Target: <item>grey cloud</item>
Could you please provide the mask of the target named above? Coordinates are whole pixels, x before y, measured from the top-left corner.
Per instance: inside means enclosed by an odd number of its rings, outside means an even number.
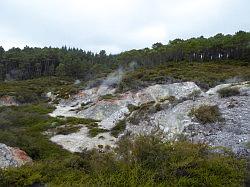
[[[250,2],[246,0],[174,0],[112,0],[11,0],[0,2],[0,45],[3,45],[6,49],[14,45],[17,47],[22,47],[26,45],[37,46],[51,46],[60,47],[64,45],[97,51],[104,48],[109,52],[113,53],[134,48],[139,48],[150,47],[152,43],[159,42],[165,43],[175,38],[183,38],[196,37],[202,35],[207,37],[220,32],[225,33],[233,33],[238,30],[244,30],[249,31],[250,25]]]

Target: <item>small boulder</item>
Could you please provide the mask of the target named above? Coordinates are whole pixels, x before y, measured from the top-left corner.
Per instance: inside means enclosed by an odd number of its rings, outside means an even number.
[[[12,105],[16,106],[18,105],[18,104],[13,96],[10,96],[7,95],[0,97],[0,106],[14,106]]]
[[[23,165],[28,163],[32,163],[32,159],[27,155],[27,153],[20,149],[15,147],[10,147],[4,144],[0,143],[0,168],[2,169],[10,167],[19,167]]]

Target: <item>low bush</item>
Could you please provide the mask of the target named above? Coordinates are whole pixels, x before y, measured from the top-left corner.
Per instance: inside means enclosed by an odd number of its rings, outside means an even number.
[[[98,126],[97,122],[99,121],[97,120],[90,119],[84,118],[79,118],[71,117],[67,117],[66,119],[66,123],[68,124],[75,125],[82,124],[88,127],[96,127]]]
[[[0,107],[0,142],[8,145],[9,146],[18,147],[28,153],[28,155],[32,157],[32,159],[38,160],[46,158],[67,155],[67,151],[63,150],[57,145],[50,142],[48,138],[41,133],[51,127],[51,124],[55,122],[59,124],[63,124],[62,120],[57,118],[52,118],[46,114],[54,110],[49,106],[44,104],[34,105],[29,104],[29,105],[16,106],[6,107]]]
[[[223,97],[228,97],[240,95],[240,92],[238,88],[226,87],[227,88],[223,88],[217,91],[218,92],[220,97],[225,98]]]
[[[168,96],[164,98],[160,98],[159,102],[163,102],[168,100],[170,103],[173,103],[177,100],[175,96]]]
[[[92,128],[90,128],[89,133],[90,138],[91,137],[95,137],[99,134],[102,133],[110,131],[109,130],[96,127]]]
[[[140,106],[134,107],[134,109],[136,109],[134,113],[131,114],[133,115],[130,115],[127,119],[130,123],[134,125],[138,125],[141,119],[147,119],[150,113],[153,113],[158,111],[162,109],[160,104],[158,102],[158,104],[154,101],[149,101],[149,102],[141,104]]]
[[[133,105],[134,104],[130,104],[127,106],[130,113],[134,111],[139,109],[141,107],[137,106]]]
[[[73,154],[56,159],[38,161],[31,165],[24,166],[18,169],[14,168],[6,170],[0,172],[0,186],[28,186],[34,184],[41,184],[51,186],[198,186],[243,186],[245,175],[246,177],[246,162],[242,159],[237,159],[232,156],[225,154],[211,153],[207,145],[203,144],[193,144],[187,141],[175,142],[164,142],[156,136],[140,136],[133,139],[129,138],[124,138],[118,142],[118,146],[115,150],[103,153],[96,150],[87,151],[77,155]]]
[[[88,108],[92,105],[93,105],[93,101],[92,103],[91,101],[86,103],[81,103],[81,105],[80,109],[82,110]]]
[[[116,96],[111,94],[107,94],[102,96],[99,98],[102,100],[110,100],[116,98]]]
[[[111,129],[111,135],[117,138],[119,135],[120,134],[126,129],[126,120],[121,120],[117,122],[115,126]]]
[[[50,92],[57,94],[59,98],[67,98],[71,95],[77,93],[78,89],[79,89],[77,85],[74,85],[74,81],[73,80],[65,79],[63,80],[59,78],[55,77],[45,77],[41,78],[27,80],[19,81],[0,82],[0,97],[3,96],[9,95],[14,97],[18,103],[38,103],[42,101],[46,101],[49,99],[45,97],[45,93]]]
[[[197,108],[193,108],[190,112],[190,115],[195,117],[199,122],[203,124],[210,123],[214,123],[222,120],[221,114],[217,105],[212,106],[208,105],[202,105]]]
[[[81,126],[77,126],[68,125],[58,128],[56,128],[56,134],[59,134],[66,135],[78,132],[80,130]]]

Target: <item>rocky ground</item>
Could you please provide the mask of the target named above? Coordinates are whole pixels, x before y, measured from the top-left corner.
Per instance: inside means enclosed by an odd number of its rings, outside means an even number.
[[[1,169],[9,167],[18,167],[25,164],[33,162],[32,161],[32,159],[23,151],[18,148],[9,147],[9,146],[0,143],[0,167]]]
[[[122,120],[126,119],[126,129],[116,138],[108,132],[101,133],[91,139],[88,134],[89,129],[85,126],[78,132],[66,135],[54,135],[50,140],[73,152],[80,152],[85,149],[102,148],[109,146],[115,146],[115,142],[124,134],[128,132],[131,134],[150,133],[155,130],[159,129],[165,132],[168,138],[172,138],[176,135],[183,134],[189,139],[195,142],[205,142],[213,146],[222,146],[232,149],[236,154],[248,156],[250,151],[248,146],[250,131],[250,89],[249,82],[225,84],[217,86],[205,92],[200,89],[195,83],[191,82],[178,83],[150,86],[136,92],[129,92],[117,94],[115,89],[111,86],[105,85],[98,86],[87,90],[83,90],[69,99],[63,100],[56,106],[56,110],[50,115],[54,117],[59,116],[83,118],[89,118],[99,120],[99,128],[110,130],[114,127]],[[202,124],[198,122],[189,115],[191,109],[205,104],[208,105],[217,105],[222,115],[223,121],[209,124]],[[223,98],[219,97],[217,91],[225,87],[238,87],[241,95]]]
[[[43,133],[45,136],[49,136],[51,141],[72,152],[79,152],[95,148],[103,151],[116,146],[116,142],[124,135],[130,135],[147,134],[159,132],[167,139],[185,138],[190,140],[195,143],[199,142],[206,143],[214,147],[223,147],[227,148],[240,156],[250,157],[249,141],[250,143],[250,82],[242,82],[226,84],[222,84],[205,91],[200,88],[193,82],[180,82],[182,83],[164,84],[156,84],[137,91],[130,91],[123,93],[117,93],[114,86],[107,84],[103,84],[85,90],[81,90],[78,94],[72,96],[68,99],[63,99],[56,105],[56,109],[50,114],[53,117],[66,117],[87,118],[97,120],[98,127],[95,127],[97,132],[94,136],[90,136],[91,128],[86,124],[78,124],[79,131],[62,134],[53,132],[49,130]],[[27,163],[31,163],[32,159],[23,151],[0,143],[0,168],[13,167],[17,167]],[[221,116],[223,120],[212,123],[203,124],[189,114],[191,110],[203,105],[214,106],[218,106]],[[237,96],[221,97],[217,92],[223,88],[237,88],[240,92]],[[12,97],[4,96],[0,98],[0,104],[5,106],[18,105]],[[46,95],[51,98],[52,102],[58,98],[52,93]],[[124,129],[119,126],[121,121],[125,124]],[[117,134],[112,133],[113,129],[119,130]],[[57,128],[64,128],[65,125]]]

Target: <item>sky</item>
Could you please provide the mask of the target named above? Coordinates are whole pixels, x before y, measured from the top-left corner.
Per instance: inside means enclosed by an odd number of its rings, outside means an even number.
[[[46,46],[59,47],[65,46],[79,48],[92,51],[97,52],[103,49],[110,53],[114,54],[126,50],[150,47],[157,42],[167,44],[169,40],[180,38],[184,39],[202,36],[207,37],[212,36],[218,33],[232,34],[239,30],[250,31],[250,0],[0,0],[0,45],[6,50],[13,47],[18,47],[22,48],[27,45],[33,47],[42,47]]]

